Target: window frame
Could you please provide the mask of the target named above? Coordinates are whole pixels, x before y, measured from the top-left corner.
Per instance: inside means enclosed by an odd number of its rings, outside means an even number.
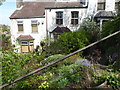
[[[80,3],[84,6],[88,6],[88,0],[80,0]]]
[[[32,40],[22,40],[21,42],[20,40],[21,52],[24,53],[25,53],[33,52],[34,48],[34,41]],[[23,46],[27,47],[28,52],[27,51],[25,52],[23,50]],[[32,50],[31,48],[32,46]],[[25,43],[26,43],[26,44],[25,45]]]
[[[78,25],[79,23],[79,11],[71,11],[71,24],[74,25]],[[77,17],[75,16],[76,14],[77,12]],[[77,20],[77,24],[76,22]]]
[[[23,21],[17,21],[18,31],[19,32],[23,32],[24,30]],[[22,29],[20,31],[20,26],[22,26]]]
[[[38,33],[38,20],[31,20],[31,25],[32,33]],[[33,26],[35,26],[36,24],[36,30],[33,30]]]
[[[97,6],[97,10],[105,10],[106,0],[98,0]]]
[[[21,41],[21,45],[29,45],[29,41],[25,40],[27,41]],[[22,44],[25,43],[27,44]]]
[[[63,11],[57,11],[56,14],[56,24],[59,25],[63,25]]]

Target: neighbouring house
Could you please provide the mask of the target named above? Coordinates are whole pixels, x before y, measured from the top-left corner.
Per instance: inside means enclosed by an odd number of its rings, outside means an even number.
[[[21,52],[33,52],[33,51],[36,47],[36,46],[40,45],[40,42],[47,38],[50,40],[50,38],[57,38],[61,33],[65,32],[69,32],[74,31],[79,29],[83,20],[89,17],[90,18],[95,18],[95,20],[99,23],[101,28],[102,23],[106,20],[112,19],[115,15],[115,7],[116,1],[114,0],[54,0],[48,1],[50,0],[46,0],[40,1],[42,0],[37,0],[33,2],[25,2],[22,0],[17,0],[17,8],[14,12],[10,17],[11,25],[11,36],[12,44],[14,44],[20,53]],[[118,3],[119,0],[117,0]]]

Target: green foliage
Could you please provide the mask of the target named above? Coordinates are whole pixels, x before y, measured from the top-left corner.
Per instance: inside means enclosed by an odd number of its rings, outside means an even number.
[[[103,51],[102,56],[101,54],[102,58],[101,63],[104,64],[109,65],[107,64],[112,64],[110,65],[115,64],[113,66],[115,67],[113,68],[117,70],[120,69],[119,62],[120,64],[119,58],[120,60],[120,53],[119,55],[120,50],[118,49],[120,46],[120,34],[118,34],[102,42],[100,46],[101,46],[101,48]],[[101,36],[102,38],[106,36],[111,34],[120,30],[120,16],[115,17],[113,20],[106,22],[103,26],[103,28]]]
[[[61,48],[61,43],[57,42],[51,42],[50,45],[45,47],[45,51],[47,56],[53,55],[56,54],[63,54],[65,50],[64,50],[62,46]]]
[[[81,31],[69,32],[61,34],[57,40],[53,42],[51,42],[50,46],[48,46],[45,48],[46,52],[48,55],[59,54],[67,54],[75,51],[83,47],[87,44],[88,44],[88,40],[86,34],[82,29]]]
[[[102,83],[106,81],[107,81],[107,85],[109,88],[109,86],[113,88],[114,89],[119,89],[120,87],[120,77],[117,77],[116,74],[110,73],[107,74],[106,72],[105,74],[102,74],[99,78],[98,76],[98,81]]]
[[[48,57],[42,61],[42,64],[45,65],[49,63],[62,57],[64,57],[64,55],[58,54],[54,55],[52,55]]]
[[[100,39],[100,29],[97,24],[97,23],[91,20],[87,19],[86,21],[85,19],[81,26],[80,31],[81,29],[84,30],[86,32],[88,39],[90,43],[94,42]]]
[[[39,60],[43,58],[41,54],[41,56],[35,56],[32,54],[31,53],[27,54],[22,54],[14,53],[13,50],[7,50],[3,52],[2,57],[3,55],[2,62],[2,76],[3,84],[8,82],[12,82],[10,81],[14,80],[19,77],[25,74],[26,74],[31,71],[40,66],[40,64],[38,64],[38,60],[36,59],[40,59]]]
[[[84,47],[88,42],[88,40],[86,36],[86,33],[85,32],[81,30],[81,31],[72,32],[66,33],[64,33],[61,35],[60,36],[58,39],[58,42],[61,43],[61,47],[65,50],[65,53],[70,53]]]
[[[103,26],[103,28],[101,36],[102,38],[115,32],[120,30],[120,16],[115,17],[113,20],[106,22]],[[111,38],[110,38],[104,42],[106,44],[103,44],[105,48],[107,47],[108,49],[108,45],[110,47],[115,45],[115,44],[119,43],[120,39],[120,37],[119,39],[120,34],[119,34],[115,36]]]
[[[119,30],[120,30],[120,17],[117,17],[111,21],[106,22],[103,26],[102,35],[102,37],[104,37],[113,33]]]
[[[1,25],[2,30],[1,28],[0,33],[1,31],[0,37],[0,41],[2,45],[1,44],[3,51],[6,50],[7,50],[11,48],[11,39],[10,39],[11,37],[10,33],[10,29],[7,28],[9,27],[5,25]]]
[[[114,74],[110,74],[112,75],[106,77],[107,83],[109,85],[114,89],[119,89],[120,87],[120,77],[116,77]]]
[[[75,83],[78,84],[79,82],[79,84],[83,82],[86,78],[86,74],[85,69],[89,69],[88,68],[82,65],[80,64],[82,63],[73,63],[73,64],[65,66],[62,67],[58,69],[58,72],[57,77],[56,77],[50,81],[50,84],[49,84],[51,88],[60,88],[71,87],[72,88],[71,84]]]

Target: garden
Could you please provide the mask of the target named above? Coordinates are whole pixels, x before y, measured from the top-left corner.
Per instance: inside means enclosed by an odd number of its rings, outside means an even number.
[[[45,69],[33,74],[33,75],[27,77],[9,86],[5,87],[5,89],[12,88],[38,88],[43,89],[56,88],[60,89],[61,88],[94,88],[92,89],[101,88],[106,88],[119,89],[120,87],[120,48],[119,50],[120,44],[120,33],[116,35],[87,49],[72,56]],[[120,30],[120,18],[119,13],[117,17],[116,17],[111,21],[106,22],[103,26],[102,31],[100,31],[98,26],[97,23],[92,20],[88,20],[84,21],[80,29],[74,32],[69,32],[61,34],[55,41],[51,41],[49,47],[45,41],[41,42],[40,46],[41,45],[43,49],[42,54],[41,52],[37,52],[37,50],[33,53],[28,53],[26,54],[14,52],[15,48],[9,42],[10,36],[5,34],[0,35],[2,39],[3,37],[2,43],[4,43],[2,48],[0,49],[2,52],[1,54],[2,60],[0,63],[2,63],[1,71],[2,70],[1,76],[2,82],[1,84],[4,85],[5,83],[9,83],[13,81],[19,77],[24,75],[39,68],[49,64],[50,63],[71,53],[92,43]],[[4,29],[3,32],[9,32],[9,30]]]

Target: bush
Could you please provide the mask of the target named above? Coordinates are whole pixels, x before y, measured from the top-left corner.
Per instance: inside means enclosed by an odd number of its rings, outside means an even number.
[[[92,43],[100,39],[100,29],[96,22],[95,22],[91,20],[87,19],[86,21],[85,19],[81,26],[80,31],[81,29],[84,30],[86,32],[89,42]]]
[[[107,83],[106,87],[111,87],[116,90],[117,89],[119,89],[120,87],[120,77],[118,77],[114,74],[113,73],[109,73],[105,72],[106,73],[101,74],[101,76],[96,78],[96,82],[98,79],[98,83],[100,83],[100,84],[106,81],[107,81]]]
[[[57,55],[52,55],[46,58],[42,61],[42,64],[45,65],[49,63],[62,57],[64,57],[64,55],[60,54],[55,54]]]
[[[50,46],[46,46],[46,49],[45,49],[48,55],[61,54],[67,54],[75,51],[81,48],[83,48],[87,43],[88,45],[88,41],[85,31],[81,30],[80,31],[70,32],[68,32],[61,34],[57,40],[53,42],[51,42]]]
[[[40,56],[35,56],[31,53],[27,54],[22,54],[21,52],[21,54],[13,52],[13,50],[9,50],[11,49],[4,51],[2,55],[3,55],[2,62],[2,82],[3,84],[6,83],[10,82],[23,75],[26,74],[31,71],[40,66],[37,59],[41,60],[40,59],[44,57]]]
[[[65,50],[66,49],[62,49],[64,48],[62,47],[60,42],[56,41],[54,43],[52,40],[49,46],[45,46],[45,48],[46,56],[50,56],[56,54],[64,54]]]
[[[84,47],[87,43],[88,45],[88,40],[85,32],[81,30],[81,31],[70,32],[68,33],[64,33],[61,35],[60,36],[58,39],[58,42],[61,43],[61,48],[62,46],[65,51],[65,53],[70,53],[75,51],[79,49]]]
[[[119,39],[120,35],[120,34],[118,34],[106,40],[101,43],[101,49],[103,50],[101,64],[105,64],[104,60],[105,61],[106,61],[107,64],[111,64],[112,66],[113,62],[115,62],[114,65],[115,63],[114,67],[116,70],[120,69],[119,65],[120,61],[119,62],[120,57],[120,53],[119,55],[120,50],[118,49],[120,46],[120,37]],[[112,20],[107,22],[103,25],[103,29],[102,34],[101,33],[102,38],[106,36],[111,34],[120,30],[120,16],[119,16],[117,17],[116,17]],[[111,62],[112,60],[112,64]]]
[[[75,86],[72,84],[79,84],[79,85],[81,88],[83,83],[87,78],[87,71],[88,71],[90,75],[89,69],[85,66],[80,63],[73,63],[73,64],[65,66],[62,66],[62,67],[58,69],[58,73],[57,77],[56,77],[50,81],[50,84],[49,84],[51,88],[64,88],[67,87],[72,88]]]

